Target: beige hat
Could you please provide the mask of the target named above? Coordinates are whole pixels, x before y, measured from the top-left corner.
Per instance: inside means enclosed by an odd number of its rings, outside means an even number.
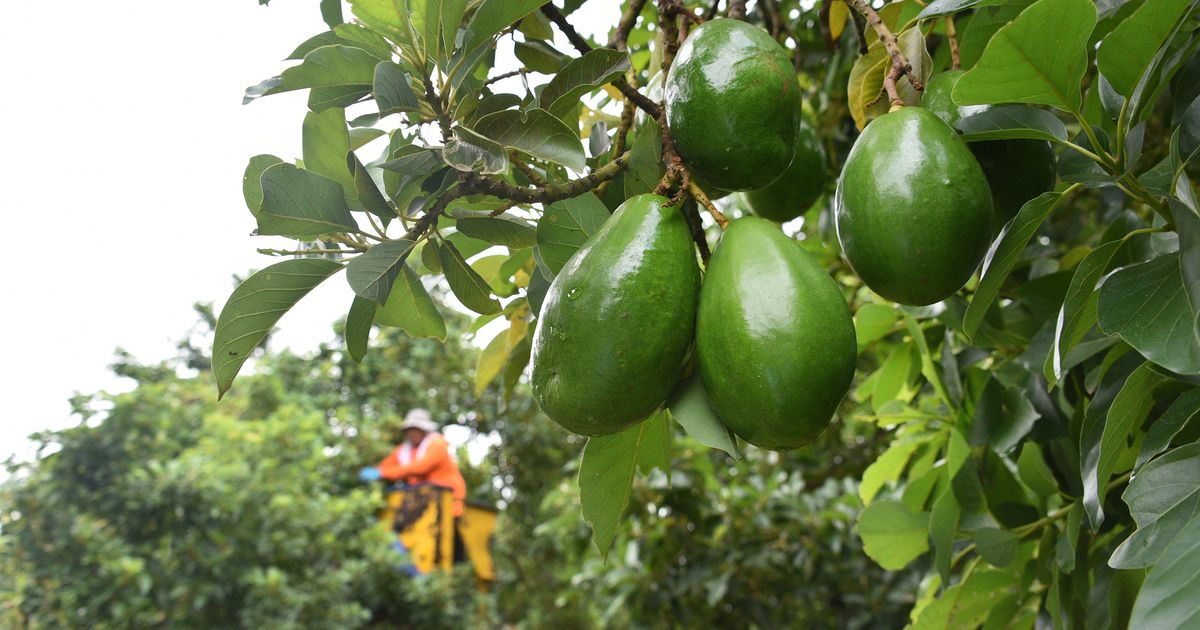
[[[402,430],[413,428],[421,430],[427,433],[433,433],[437,431],[438,425],[432,419],[429,411],[422,408],[415,408],[408,411],[400,428]]]

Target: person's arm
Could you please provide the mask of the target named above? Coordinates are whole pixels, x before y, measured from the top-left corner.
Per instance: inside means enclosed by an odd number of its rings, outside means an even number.
[[[444,438],[440,436],[430,436],[431,442],[425,449],[423,454],[412,461],[406,466],[400,465],[397,458],[392,458],[396,463],[395,467],[398,477],[417,476],[426,476],[437,467],[449,459],[449,453],[448,446]]]
[[[390,481],[394,481],[403,477],[404,475],[403,471],[404,467],[399,463],[398,452],[400,447],[398,447],[377,464],[381,477]]]

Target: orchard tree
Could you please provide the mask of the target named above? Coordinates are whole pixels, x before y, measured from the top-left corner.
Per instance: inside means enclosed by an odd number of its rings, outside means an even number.
[[[708,2],[627,0],[605,41],[590,41],[571,25],[583,2],[527,0],[353,0],[347,17],[335,1],[320,5],[330,29],[298,45],[283,73],[247,90],[246,101],[285,91],[309,90],[301,160],[256,155],[245,170],[244,193],[260,235],[293,238],[300,245],[260,250],[285,259],[249,277],[236,289],[218,318],[212,368],[221,394],[278,319],[315,286],[343,270],[354,295],[347,315],[346,350],[357,361],[367,352],[373,326],[397,326],[413,337],[447,338],[446,325],[429,289],[442,281],[477,323],[506,322],[478,358],[474,388],[507,392],[525,377],[547,418],[588,439],[579,467],[579,501],[601,555],[619,534],[635,476],[671,472],[673,420],[698,442],[738,458],[743,449],[809,449],[831,422],[879,431],[890,444],[862,474],[856,530],[866,554],[886,570],[914,566],[927,574],[910,616],[913,627],[1183,627],[1197,622],[1200,455],[1200,213],[1189,169],[1200,148],[1200,39],[1196,0],[968,0]]]

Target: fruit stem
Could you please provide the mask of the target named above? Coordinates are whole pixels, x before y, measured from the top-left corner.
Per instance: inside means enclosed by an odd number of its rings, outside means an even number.
[[[959,45],[956,34],[956,29],[953,15],[946,15],[946,30],[948,43],[950,48],[951,60],[951,70],[957,70],[961,69],[961,61]]]
[[[879,16],[870,6],[867,0],[846,0],[847,4],[865,17],[876,32],[889,54],[892,61],[892,69],[885,78],[884,87],[893,105],[903,106],[903,101],[900,99],[896,84],[900,77],[907,75],[913,88],[919,91],[923,90],[923,86],[919,79],[912,74],[912,66],[898,46],[897,38],[883,22]]]
[[[685,177],[686,187],[690,195],[702,205],[703,205],[719,226],[723,231],[728,226],[729,222],[728,218],[718,209],[700,187],[689,177]]]

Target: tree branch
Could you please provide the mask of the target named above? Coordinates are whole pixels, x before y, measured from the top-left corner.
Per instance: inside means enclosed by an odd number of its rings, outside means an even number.
[[[961,66],[960,50],[956,35],[956,29],[953,15],[946,15],[946,24],[947,38],[951,53],[951,70],[959,70]]]
[[[689,177],[686,180],[687,190],[694,199],[706,208],[709,213],[723,231],[728,225],[730,221],[723,214],[713,203],[704,191]]]
[[[621,51],[627,50],[627,43],[628,37],[635,25],[647,0],[630,0],[625,7],[616,29],[609,41],[608,47]]]
[[[474,173],[463,173],[460,188],[465,194],[482,193],[510,200],[520,204],[541,203],[549,203],[580,195],[593,189],[602,182],[610,180],[622,171],[628,166],[630,152],[626,151],[605,165],[585,176],[560,185],[542,186],[531,188],[518,187],[497,179]]]
[[[864,16],[879,36],[890,56],[892,61],[892,68],[884,81],[884,87],[893,106],[903,106],[903,102],[899,95],[896,85],[901,76],[907,75],[913,88],[919,91],[923,90],[923,86],[918,78],[913,75],[911,65],[899,47],[896,37],[882,21],[878,14],[871,8],[867,0],[846,0],[848,5]]]
[[[732,19],[745,19],[746,13],[746,0],[730,0],[728,4],[727,16]]]

